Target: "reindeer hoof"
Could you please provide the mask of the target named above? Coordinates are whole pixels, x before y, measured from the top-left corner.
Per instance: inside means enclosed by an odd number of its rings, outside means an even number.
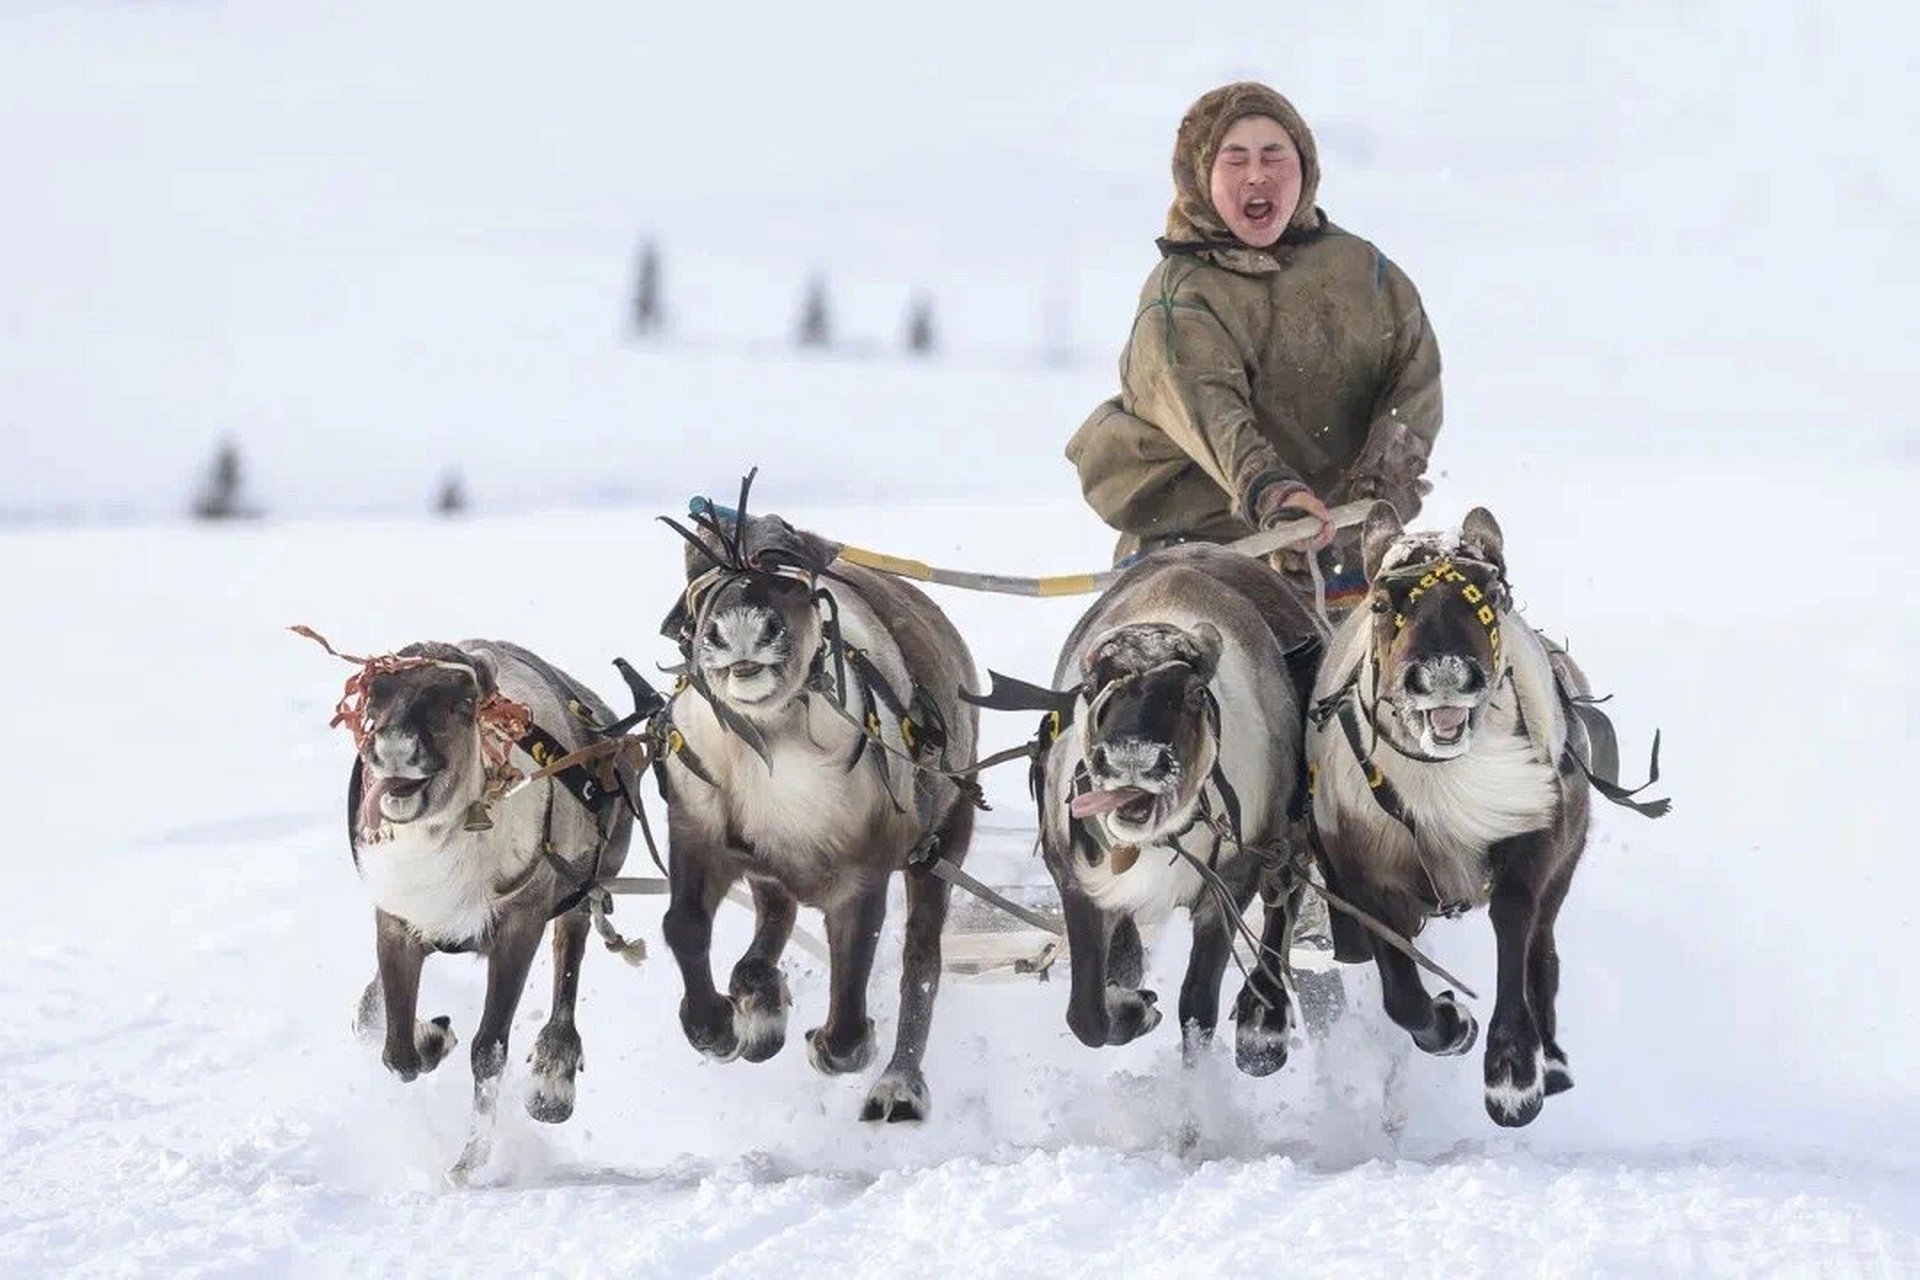
[[[704,1019],[696,1018],[688,1000],[684,997],[680,1009],[680,1021],[689,1044],[703,1055],[718,1062],[731,1062],[740,1055],[740,1043],[735,1030],[732,1003],[722,997],[717,1001],[711,1016]]]
[[[575,1075],[583,1066],[581,1041],[576,1028],[549,1026],[542,1028],[530,1059],[534,1083],[525,1105],[530,1116],[538,1122],[556,1124],[568,1120],[574,1109],[576,1093]]]
[[[917,1070],[907,1071],[895,1068],[884,1072],[871,1089],[863,1105],[860,1118],[864,1122],[884,1122],[891,1123],[924,1121],[930,1113],[930,1094],[922,1074]]]
[[[1132,990],[1110,985],[1106,992],[1106,1004],[1108,1016],[1108,1044],[1117,1046],[1128,1043],[1152,1031],[1160,1022],[1163,1016],[1157,1007],[1157,993],[1148,989]]]
[[[1567,1054],[1556,1044],[1549,1044],[1543,1048],[1546,1055],[1546,1088],[1549,1098],[1555,1094],[1565,1094],[1572,1086],[1572,1070],[1567,1063]]]
[[[1485,1105],[1490,1118],[1504,1127],[1520,1127],[1529,1123],[1540,1114],[1545,1094],[1544,1081],[1546,1070],[1544,1053],[1539,1045],[1523,1046],[1513,1037],[1496,1033],[1490,1035],[1485,1060]]]
[[[433,1071],[458,1043],[457,1035],[451,1030],[449,1016],[442,1015],[427,1022],[415,1021],[411,1053],[399,1054],[390,1051],[383,1053],[383,1064],[404,1082],[410,1082],[420,1075]]]
[[[1471,1050],[1477,1041],[1479,1030],[1477,1020],[1449,989],[1432,1000],[1432,1022],[1426,1033],[1413,1035],[1416,1045],[1425,1052],[1438,1056],[1458,1056]]]
[[[1283,992],[1276,1001],[1269,992],[1264,1002],[1250,984],[1242,990],[1236,1001],[1235,1061],[1238,1070],[1255,1078],[1272,1075],[1284,1067],[1288,1059],[1293,1025],[1292,1005]]]
[[[777,967],[761,961],[743,963],[735,969],[731,983],[734,1008],[733,1021],[734,1034],[740,1045],[740,1056],[751,1063],[764,1062],[777,1055],[784,1046],[787,1033],[787,1011],[792,1002],[789,987]]]
[[[808,1057],[814,1068],[824,1074],[843,1074],[861,1071],[870,1065],[876,1054],[876,1044],[873,1021],[869,1018],[865,1020],[861,1039],[851,1047],[836,1047],[831,1045],[825,1028],[816,1028],[808,1033]]]

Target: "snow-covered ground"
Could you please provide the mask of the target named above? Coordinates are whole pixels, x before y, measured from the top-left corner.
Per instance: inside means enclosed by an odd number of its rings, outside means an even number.
[[[1363,975],[1355,1013],[1272,1080],[1239,1078],[1227,1053],[1183,1071],[1172,1030],[1096,1055],[1066,1032],[1063,983],[949,981],[929,1055],[936,1114],[919,1130],[862,1128],[853,1118],[866,1082],[818,1077],[792,1046],[766,1066],[705,1064],[681,1039],[654,899],[620,906],[656,954],[636,972],[594,948],[580,1004],[588,1066],[575,1119],[543,1130],[512,1107],[482,1188],[441,1188],[468,1112],[466,1057],[403,1087],[346,1030],[352,1001],[372,969],[370,913],[343,846],[341,792],[351,746],[324,723],[345,668],[281,628],[303,620],[356,649],[479,631],[527,641],[612,692],[611,655],[664,660],[655,625],[672,599],[675,541],[642,510],[425,523],[314,522],[222,530],[17,531],[0,536],[9,624],[0,637],[17,722],[0,1001],[0,1272],[744,1274],[831,1261],[868,1274],[1204,1274],[1268,1252],[1309,1274],[1799,1272],[1907,1274],[1920,1263],[1920,1102],[1912,1085],[1920,985],[1905,955],[1915,924],[1910,826],[1902,815],[1920,700],[1905,624],[1916,620],[1903,537],[1920,485],[1916,472],[1763,468],[1649,477],[1639,468],[1588,460],[1578,472],[1486,456],[1435,498],[1439,516],[1486,497],[1506,523],[1518,591],[1535,621],[1571,638],[1636,748],[1660,725],[1674,815],[1657,825],[1605,808],[1563,921],[1563,1026],[1580,1085],[1518,1134],[1494,1129],[1479,1105],[1477,1059],[1406,1058]],[[774,470],[761,497],[848,540],[957,564],[1066,570],[1100,562],[1105,533],[1072,508],[830,508],[792,496]],[[1042,674],[1079,605],[943,594],[984,666]],[[1020,779],[1001,774],[977,860],[993,879],[1042,881]],[[471,1030],[483,990],[478,962],[430,961],[422,1007]],[[1483,915],[1430,931],[1442,959],[1490,990],[1491,934]],[[1848,513],[1825,541],[1754,536],[1758,514],[1796,525],[1829,508]],[[821,967],[791,957],[798,1029],[825,1011]],[[897,912],[874,988],[886,1037],[897,969]],[[1177,926],[1151,962],[1159,989],[1175,990],[1184,953]],[[524,1048],[547,1005],[544,956],[515,1029]],[[1659,514],[1687,531],[1689,570],[1675,569]],[[1025,717],[988,717],[990,746],[1027,733]],[[717,956],[745,942],[745,913],[727,910]]]
[[[427,4],[371,7],[19,1],[0,9],[0,652],[15,745],[0,858],[0,1274],[757,1274],[820,1262],[869,1275],[1354,1274],[1920,1273],[1920,985],[1906,788],[1920,762],[1911,515],[1920,499],[1912,73],[1916,11],[1862,16],[1821,4],[1357,4],[1251,22],[1244,6],[970,4],[913,16],[891,3],[820,7]],[[307,621],[352,651],[477,634],[522,640],[612,694],[611,656],[659,662],[678,544],[650,518],[761,464],[760,501],[847,541],[962,567],[1057,573],[1104,564],[1111,538],[1081,507],[1059,445],[1101,396],[1160,223],[1172,123],[1198,90],[1246,74],[1289,91],[1319,130],[1331,216],[1380,242],[1419,282],[1446,353],[1448,407],[1432,520],[1486,502],[1506,524],[1521,602],[1616,699],[1628,761],[1660,726],[1674,815],[1657,825],[1604,808],[1563,921],[1563,1024],[1579,1085],[1523,1132],[1495,1130],[1480,1108],[1477,1060],[1407,1056],[1357,969],[1353,1013],[1272,1080],[1239,1078],[1225,1053],[1184,1071],[1171,1030],[1097,1055],[1065,1031],[1063,983],[949,981],[933,1026],[930,1124],[874,1132],[853,1121],[865,1080],[815,1076],[792,1046],[764,1067],[707,1065],[681,1039],[655,901],[620,906],[656,954],[636,972],[593,950],[580,999],[588,1067],[573,1121],[540,1129],[512,1105],[482,1186],[443,1188],[468,1112],[466,1055],[404,1087],[346,1029],[372,961],[370,914],[342,834],[347,739],[324,725],[345,669],[282,628]],[[942,595],[982,665],[1040,678],[1081,604]],[[237,438],[270,521],[212,530],[169,521],[220,437]],[[1041,882],[1021,779],[1000,774],[973,862],[990,880]],[[807,274],[827,272],[848,352],[802,359],[781,350]],[[662,243],[671,332],[643,345],[622,331],[640,237]],[[481,968],[445,957],[429,963],[422,1006],[472,1030]],[[1484,915],[1430,931],[1442,960],[1490,989],[1492,943]],[[912,290],[932,291],[945,346],[923,365],[888,357]],[[463,471],[482,514],[453,524],[414,517],[445,467]],[[823,972],[793,956],[796,1031],[824,1010]],[[515,1028],[522,1049],[547,1004],[544,957]],[[1184,949],[1174,924],[1150,964],[1169,993]],[[897,963],[888,945],[874,987],[887,1037]],[[989,747],[1026,733],[1024,717],[988,717]],[[729,909],[716,956],[747,936]]]

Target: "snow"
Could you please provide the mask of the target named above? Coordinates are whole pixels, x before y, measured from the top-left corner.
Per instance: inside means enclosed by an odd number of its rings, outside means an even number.
[[[567,6],[540,17],[484,4],[347,12],[296,0],[263,9],[77,2],[0,13],[0,77],[21,109],[0,113],[0,595],[15,744],[0,898],[0,1274],[749,1274],[822,1264],[867,1274],[1211,1274],[1273,1262],[1304,1274],[1912,1274],[1920,1270],[1920,998],[1906,789],[1920,759],[1911,524],[1920,484],[1912,298],[1911,13],[1858,23],[1817,5],[1610,6],[1585,15],[1518,6],[1345,6],[1251,43],[1237,8],[1069,10],[993,3],[922,17],[861,5],[862,42],[830,37],[817,14]],[[1561,923],[1563,1036],[1578,1086],[1520,1132],[1485,1119],[1477,1059],[1409,1054],[1364,970],[1347,969],[1352,1010],[1267,1081],[1238,1076],[1227,1044],[1183,1070],[1174,1028],[1096,1054],[1065,1030],[1065,984],[948,979],[932,1027],[929,1124],[872,1130],[853,1120],[870,1077],[819,1077],[796,1042],[765,1066],[706,1064],[682,1040],[656,899],[623,900],[615,920],[654,956],[635,971],[591,942],[579,1009],[587,1065],[571,1122],[537,1127],[520,1107],[551,977],[543,955],[516,1020],[495,1157],[477,1187],[445,1188],[470,1107],[466,1055],[404,1086],[347,1029],[372,963],[371,914],[344,847],[346,736],[325,723],[346,668],[283,629],[305,621],[354,652],[478,634],[522,641],[613,696],[612,656],[658,663],[679,551],[652,518],[761,464],[760,504],[849,542],[963,568],[1060,573],[1104,565],[1112,539],[1081,507],[1058,447],[1102,396],[1162,210],[1170,126],[1199,87],[1245,73],[1287,88],[1320,130],[1334,218],[1380,241],[1421,285],[1446,351],[1449,418],[1428,525],[1486,503],[1502,522],[1520,602],[1615,699],[1628,772],[1658,726],[1673,816],[1653,824],[1605,805]],[[1042,679],[1083,603],[940,594],[982,666]],[[170,522],[217,437],[239,438],[269,520],[215,530]],[[999,773],[970,867],[991,881],[1042,884],[1022,777]],[[856,352],[800,359],[780,347],[806,274],[825,269]],[[673,333],[647,346],[620,333],[640,235],[661,237]],[[430,960],[420,1005],[471,1038],[484,983],[475,961]],[[1494,951],[1484,914],[1429,931],[1438,959],[1490,991]],[[911,289],[932,288],[947,349],[926,365],[888,356]],[[466,472],[481,515],[448,523],[414,516],[447,465]],[[825,1015],[823,968],[793,951],[793,1040]],[[872,987],[882,1044],[893,1031],[899,904]],[[1149,957],[1150,983],[1172,1000],[1186,951],[1175,921]],[[719,962],[747,940],[745,913],[722,911]],[[988,716],[988,749],[1029,733],[1025,717]]]
[[[673,593],[674,539],[638,509],[437,523],[308,521],[237,529],[20,530],[0,536],[11,620],[0,647],[33,747],[15,804],[5,922],[14,960],[0,982],[9,1020],[0,1119],[0,1270],[385,1273],[421,1270],[752,1274],[779,1260],[835,1262],[871,1271],[1202,1273],[1268,1245],[1309,1270],[1595,1273],[1822,1269],[1894,1275],[1920,1264],[1920,1107],[1911,1085],[1920,983],[1900,952],[1914,925],[1905,825],[1893,800],[1911,769],[1919,691],[1901,628],[1913,606],[1885,589],[1907,571],[1899,535],[1920,485],[1913,469],[1648,477],[1595,460],[1581,477],[1607,504],[1579,503],[1532,465],[1485,457],[1435,497],[1441,519],[1492,493],[1529,616],[1566,635],[1613,704],[1629,753],[1661,726],[1674,816],[1657,825],[1606,807],[1562,921],[1564,1035],[1579,1086],[1517,1134],[1484,1119],[1476,1060],[1410,1057],[1380,1012],[1370,975],[1349,969],[1355,1011],[1265,1082],[1236,1075],[1227,1043],[1187,1072],[1169,1027],[1121,1051],[1086,1051],[1064,1028],[1065,985],[948,979],[927,1062],[935,1118],[919,1130],[862,1128],[853,1118],[869,1080],[814,1075],[796,1044],[762,1067],[705,1064],[678,1034],[679,983],[659,937],[657,900],[625,900],[615,916],[655,957],[634,971],[592,943],[579,1007],[587,1064],[573,1121],[541,1129],[519,1110],[550,977],[542,957],[517,1020],[498,1151],[479,1188],[450,1193],[439,1182],[464,1136],[469,1092],[464,1053],[412,1086],[392,1081],[347,1025],[372,963],[370,912],[343,845],[346,736],[324,726],[345,667],[280,628],[305,620],[351,649],[482,630],[526,641],[611,692],[610,656],[665,660],[655,628]],[[836,508],[789,501],[775,471],[762,498],[850,541],[958,565],[1065,570],[1099,563],[1105,532],[1073,508]],[[1780,497],[1850,514],[1823,547],[1792,541],[1689,576],[1654,571],[1664,533],[1619,511],[1675,510],[1684,495],[1703,540]],[[1043,674],[1080,603],[942,594],[984,666]],[[1021,778],[997,776],[974,866],[991,880],[1041,883]],[[445,956],[428,963],[421,1008],[470,1034],[483,990],[479,963]],[[1483,915],[1430,930],[1440,960],[1490,991],[1492,939]],[[825,1013],[822,966],[790,952],[795,1038]],[[898,969],[896,904],[873,990],[881,1034],[889,1035]],[[1153,952],[1151,982],[1171,1000],[1185,955],[1178,923]],[[746,913],[725,909],[715,953],[722,962],[746,943]],[[1029,731],[1024,717],[991,716],[982,737],[995,748]],[[1895,625],[1865,626],[1848,607],[1871,598],[1893,604]]]

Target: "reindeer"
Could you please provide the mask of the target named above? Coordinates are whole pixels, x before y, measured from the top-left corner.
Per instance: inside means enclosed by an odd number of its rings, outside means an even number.
[[[1416,935],[1428,918],[1488,906],[1499,950],[1497,990],[1484,1058],[1485,1109],[1502,1126],[1524,1126],[1538,1115],[1544,1099],[1573,1087],[1567,1056],[1557,1039],[1555,1002],[1560,968],[1553,928],[1588,836],[1591,735],[1606,722],[1580,705],[1589,692],[1584,674],[1513,612],[1502,534],[1493,516],[1482,507],[1469,512],[1458,534],[1406,534],[1391,507],[1381,504],[1369,515],[1361,535],[1369,595],[1336,632],[1317,683],[1307,753],[1316,778],[1312,817],[1326,883],[1405,937]],[[1337,958],[1377,964],[1387,1013],[1428,1054],[1465,1054],[1477,1040],[1477,1020],[1450,990],[1430,999],[1412,960],[1337,913],[1333,920]],[[1659,816],[1666,802],[1635,807]]]
[[[448,1017],[416,1018],[419,977],[429,952],[478,952],[488,960],[486,1003],[471,1051],[474,1090],[472,1135],[452,1175],[458,1181],[485,1161],[514,1012],[547,923],[553,921],[553,1009],[532,1053],[534,1087],[525,1105],[535,1120],[558,1124],[571,1116],[582,1055],[574,1014],[594,881],[618,873],[627,853],[632,817],[620,800],[632,780],[624,764],[609,763],[598,773],[578,763],[515,792],[511,803],[490,805],[519,773],[508,760],[514,750],[541,766],[595,741],[589,725],[614,719],[603,702],[578,682],[522,648],[498,641],[412,644],[390,657],[367,660],[340,709],[359,747],[347,794],[353,859],[375,905],[377,976],[362,998],[357,1027],[368,1036],[384,1029],[383,1063],[404,1082],[437,1068],[457,1043]],[[611,947],[616,938],[600,919]]]
[[[1217,1023],[1220,989],[1242,916],[1267,868],[1253,848],[1290,849],[1290,814],[1304,785],[1300,752],[1304,695],[1317,649],[1304,605],[1267,564],[1211,545],[1193,543],[1159,552],[1128,571],[1084,615],[1065,643],[1054,684],[1075,686],[1042,736],[1053,739],[1035,768],[1042,851],[1062,898],[1072,962],[1067,1024],[1088,1047],[1124,1044],[1152,1030],[1161,1020],[1155,991],[1139,989],[1142,964],[1139,924],[1185,906],[1193,918],[1193,943],[1178,1005],[1184,1052],[1190,1061],[1211,1038]],[[1249,1074],[1267,1075],[1284,1065],[1294,1020],[1285,963],[1302,885],[1282,874],[1269,880],[1272,904],[1257,966],[1236,998],[1236,1063]]]
[[[744,486],[739,515],[703,514],[699,533],[675,525],[687,539],[688,584],[663,630],[680,644],[687,666],[661,727],[670,834],[670,899],[663,930],[684,978],[681,1024],[692,1047],[715,1060],[766,1061],[783,1047],[791,998],[778,964],[802,902],[824,912],[830,954],[830,1002],[826,1022],[806,1034],[809,1062],[824,1074],[863,1071],[876,1055],[867,991],[893,874],[903,871],[908,905],[894,1055],[863,1102],[863,1121],[918,1121],[930,1114],[931,1098],[921,1066],[941,974],[941,938],[949,887],[927,868],[932,856],[963,860],[971,835],[977,790],[925,769],[973,759],[978,713],[957,697],[975,681],[970,653],[944,614],[915,587],[836,559],[837,547],[774,516],[746,517]],[[758,928],[721,994],[715,987],[710,960],[713,914],[730,887],[744,876],[752,889]]]

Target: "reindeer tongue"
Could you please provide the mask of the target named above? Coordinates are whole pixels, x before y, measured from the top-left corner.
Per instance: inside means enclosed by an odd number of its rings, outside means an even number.
[[[385,793],[392,788],[392,779],[374,777],[369,773],[363,773],[364,781],[358,818],[361,839],[365,842],[378,842],[384,820],[380,808],[380,801]]]
[[[1466,724],[1470,713],[1468,708],[1447,706],[1434,708],[1428,712],[1429,723],[1436,733],[1452,736],[1458,732]]]
[[[368,771],[363,771],[363,787],[358,818],[362,840],[371,843],[379,843],[385,832],[386,820],[379,804],[387,793],[409,789],[417,790],[425,784],[422,780],[396,777],[375,777]]]
[[[1070,813],[1077,818],[1086,818],[1110,812],[1149,794],[1139,788],[1123,787],[1107,790],[1087,792],[1074,797],[1070,806]]]

